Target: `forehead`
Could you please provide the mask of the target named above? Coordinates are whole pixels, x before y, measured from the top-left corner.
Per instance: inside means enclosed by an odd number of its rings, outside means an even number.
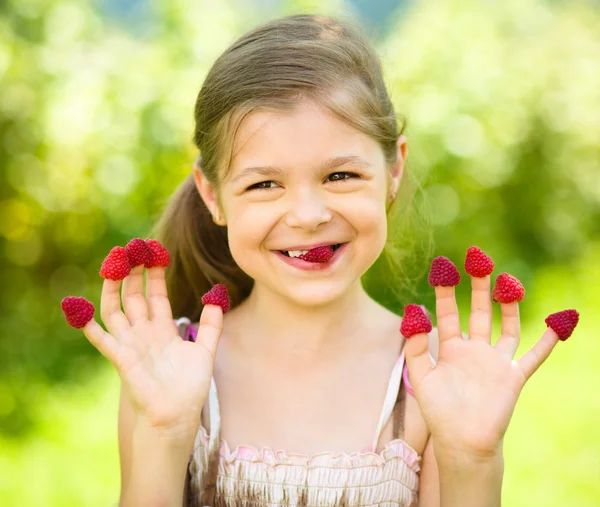
[[[369,136],[359,131],[336,116],[327,108],[314,102],[306,100],[299,103],[294,109],[287,111],[257,110],[247,115],[241,123],[235,138],[233,149],[234,156],[231,162],[232,177],[240,169],[250,164],[271,165],[284,165],[307,164],[316,165],[325,158],[343,155],[358,155],[369,159],[375,164],[384,160],[383,153],[378,143]]]

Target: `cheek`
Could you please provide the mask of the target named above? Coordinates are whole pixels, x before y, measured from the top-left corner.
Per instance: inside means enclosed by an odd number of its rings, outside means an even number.
[[[247,255],[248,248],[256,249],[257,245],[261,244],[273,226],[273,212],[267,212],[266,208],[255,203],[254,204],[230,208],[228,211],[228,236],[230,249],[235,259],[236,255]]]
[[[387,228],[387,219],[384,200],[378,195],[372,195],[366,194],[362,196],[356,195],[352,201],[352,205],[347,207],[343,215],[352,226],[358,231],[360,235],[371,240],[383,235],[385,241],[385,236]]]

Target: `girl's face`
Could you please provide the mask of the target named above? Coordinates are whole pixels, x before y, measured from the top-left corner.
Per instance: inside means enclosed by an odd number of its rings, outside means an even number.
[[[259,289],[265,288],[304,306],[325,304],[343,295],[377,259],[385,244],[387,224],[386,209],[388,191],[397,189],[407,145],[403,136],[398,140],[399,162],[392,172],[386,166],[382,149],[376,141],[346,124],[320,105],[305,100],[292,112],[255,111],[243,120],[235,140],[232,165],[220,189],[221,212],[227,224],[230,249],[235,261],[254,281]],[[341,245],[329,262],[322,264],[305,262],[290,258],[284,252],[305,250],[322,245]]]

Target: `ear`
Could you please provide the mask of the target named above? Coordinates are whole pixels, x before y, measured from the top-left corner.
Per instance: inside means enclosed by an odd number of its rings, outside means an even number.
[[[214,222],[219,225],[225,225],[225,220],[221,213],[216,191],[213,184],[209,181],[201,169],[199,159],[196,159],[193,166],[193,174],[196,187],[200,195],[211,214],[212,214]]]
[[[397,161],[394,165],[390,173],[391,177],[391,183],[390,194],[395,196],[400,183],[404,168],[407,154],[407,139],[404,135],[400,135],[397,140],[396,144],[397,150]]]

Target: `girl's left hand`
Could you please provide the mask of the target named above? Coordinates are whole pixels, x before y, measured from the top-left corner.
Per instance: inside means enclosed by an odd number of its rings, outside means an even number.
[[[560,338],[549,326],[538,342],[517,361],[513,360],[520,338],[519,303],[501,304],[502,317],[501,334],[495,345],[491,345],[492,321],[492,305],[490,291],[490,274],[483,278],[472,277],[472,312],[470,317],[468,339],[461,333],[458,310],[453,287],[435,286],[439,350],[437,363],[432,366],[428,350],[428,333],[420,333],[408,338],[405,350],[411,383],[421,410],[431,432],[437,459],[476,461],[493,459],[501,454],[502,441],[520,393],[526,382],[547,358]]]

